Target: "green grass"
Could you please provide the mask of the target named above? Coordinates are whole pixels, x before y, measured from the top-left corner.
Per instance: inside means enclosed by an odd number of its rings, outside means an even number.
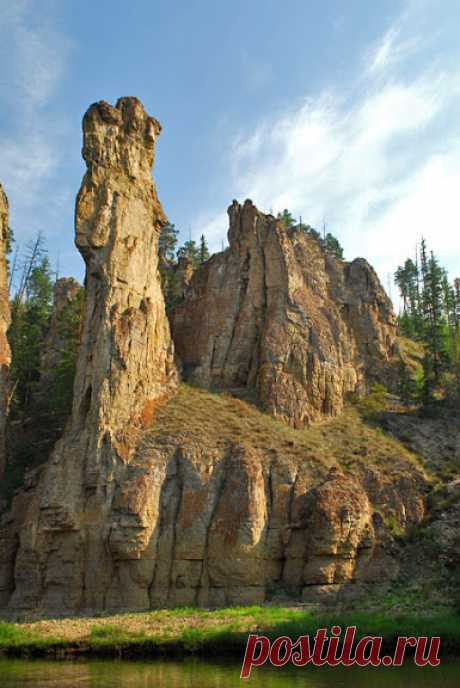
[[[20,624],[9,623],[0,621],[0,653],[3,651],[9,651],[14,653],[15,650],[22,651],[26,651],[34,648],[38,646],[44,650],[54,645],[59,643],[60,640],[49,634],[44,635],[39,632],[35,631]]]
[[[286,635],[294,639],[301,635],[314,635],[317,629],[333,625],[357,627],[357,636],[370,635],[383,636],[385,647],[392,648],[397,637],[402,635],[427,636],[441,636],[441,647],[444,654],[454,654],[460,652],[460,616],[452,613],[439,613],[432,615],[397,613],[391,610],[384,612],[315,613],[311,611],[281,607],[238,607],[214,611],[189,608],[128,614],[102,618],[89,626],[81,620],[42,621],[31,624],[0,623],[0,652],[13,655],[66,655],[85,654],[119,656],[141,656],[194,653],[215,656],[242,653],[249,633],[265,634],[272,639],[280,635]],[[73,624],[73,632],[69,635],[69,624]]]

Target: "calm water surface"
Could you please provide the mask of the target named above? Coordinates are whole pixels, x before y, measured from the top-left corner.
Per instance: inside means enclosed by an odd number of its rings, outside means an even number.
[[[410,664],[401,668],[365,669],[354,668],[266,669],[253,669],[250,680],[243,682],[239,679],[240,664],[212,664],[197,660],[188,660],[183,662],[75,661],[8,660],[0,658],[0,688],[166,688],[231,688],[248,684],[256,688],[288,688],[300,686],[304,688],[328,688],[332,687],[361,688],[452,688],[460,686],[460,661],[445,662],[438,668],[418,669]]]

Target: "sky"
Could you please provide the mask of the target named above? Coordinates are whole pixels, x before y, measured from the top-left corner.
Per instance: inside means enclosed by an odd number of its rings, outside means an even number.
[[[100,99],[113,103],[121,96],[136,95],[162,124],[153,176],[166,214],[181,232],[181,241],[205,234],[212,250],[220,251],[228,228],[226,209],[232,200],[250,198],[263,211],[276,213],[286,208],[306,223],[337,235],[349,260],[362,255],[376,267],[384,285],[396,297],[391,277],[397,266],[414,253],[417,241],[423,236],[453,277],[460,276],[460,4],[459,0],[239,0],[96,0],[0,0],[0,180],[10,200],[10,223],[21,248],[40,231],[44,233],[52,263],[61,274],[83,278],[83,262],[73,243],[74,201],[85,169],[81,156],[81,118],[90,104]]]

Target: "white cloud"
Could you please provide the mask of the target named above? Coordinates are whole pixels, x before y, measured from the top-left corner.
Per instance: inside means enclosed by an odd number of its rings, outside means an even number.
[[[416,52],[420,44],[420,39],[416,37],[402,39],[401,36],[403,21],[399,25],[391,27],[384,35],[380,41],[365,54],[366,71],[370,76],[385,72],[388,68],[396,66],[397,64]]]
[[[310,96],[280,116],[268,118],[252,131],[238,137],[229,152],[232,187],[236,189],[241,200],[249,196],[262,210],[278,212],[286,207],[306,222],[320,227],[325,217],[329,229],[339,237],[350,259],[362,254],[375,265],[386,286],[388,274],[414,250],[415,242],[423,235],[451,271],[460,274],[460,242],[452,238],[459,212],[460,166],[460,68],[448,66],[432,68],[430,61],[410,78],[401,68],[404,58],[419,45],[418,37],[404,37],[402,24],[386,33],[373,55],[370,70],[366,66],[356,79],[358,95],[350,102],[346,89],[337,85],[314,97]],[[204,228],[205,234],[219,242],[223,232],[221,213],[215,213]]]
[[[2,118],[0,133],[0,179],[10,200],[11,223],[15,231],[17,239],[21,244],[39,229],[46,229],[51,217],[55,212],[55,199],[60,197],[60,181],[55,178],[63,154],[62,137],[65,130],[65,125],[60,115],[55,113],[50,105],[64,74],[71,45],[69,40],[55,28],[54,3],[47,0],[16,0],[0,7],[0,111]],[[42,202],[48,196],[49,202]]]
[[[54,28],[52,11],[47,12],[47,2],[39,3],[33,0],[18,0],[0,9],[0,79],[3,85],[0,95],[1,100],[20,115],[22,120],[30,118],[36,108],[44,105],[52,95],[63,74],[71,46],[70,40]]]

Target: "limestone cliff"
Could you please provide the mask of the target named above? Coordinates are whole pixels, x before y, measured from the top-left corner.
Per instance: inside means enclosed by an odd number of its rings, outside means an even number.
[[[182,300],[187,294],[193,274],[193,265],[191,259],[186,256],[181,256],[176,266],[175,266],[172,290],[172,300],[175,301]]]
[[[9,368],[11,360],[10,350],[6,334],[8,328],[10,323],[10,311],[8,295],[8,282],[6,258],[6,249],[8,234],[9,219],[8,206],[8,200],[0,184],[0,481],[2,476],[6,460],[5,447],[5,435],[8,389],[9,387]]]
[[[402,445],[367,426],[353,409],[338,417],[346,392],[366,386],[390,357],[396,328],[391,307],[372,269],[362,260],[346,264],[325,253],[317,242],[300,232],[288,232],[272,217],[258,212],[251,202],[230,206],[230,248],[207,262],[192,277],[184,262],[182,286],[171,319],[186,377],[204,387],[243,388],[257,396],[271,415],[234,397],[178,384],[157,266],[158,229],[165,220],[150,174],[159,126],[135,98],[123,98],[114,108],[104,102],[93,105],[85,116],[83,154],[88,168],[76,204],[76,243],[86,262],[84,322],[76,374],[72,415],[48,462],[29,475],[0,524],[0,606],[12,612],[59,614],[193,604],[212,606],[261,602],[274,599],[311,600],[391,580],[397,575],[399,547],[391,528],[401,533],[422,521],[427,480],[422,469]],[[297,429],[308,422],[330,417],[329,424]]]
[[[172,347],[157,270],[157,244],[160,227],[166,220],[151,177],[155,142],[160,130],[158,122],[146,114],[141,103],[135,98],[121,98],[114,108],[102,101],[90,107],[83,120],[83,156],[88,167],[77,198],[75,218],[76,243],[86,262],[84,323],[76,373],[72,414],[63,437],[56,446],[32,494],[16,497],[10,522],[1,536],[0,563],[0,596],[16,608],[70,609],[104,607],[108,582],[113,576],[108,545],[111,503],[127,464],[133,456],[139,430],[150,423],[156,406],[174,390],[177,379]],[[36,477],[26,479],[25,490],[30,486]]]
[[[242,207],[235,200],[228,210],[230,224],[228,235],[230,248],[212,258],[195,273],[187,288],[184,301],[173,308],[170,317],[176,350],[182,363],[185,379],[204,387],[215,388],[245,388],[254,392],[267,411],[296,427],[341,413],[346,392],[364,390],[369,383],[378,379],[392,354],[396,333],[396,322],[391,305],[373,270],[363,258],[349,263],[338,260],[323,250],[318,241],[300,231],[286,230],[280,221],[257,210],[248,199]]]

